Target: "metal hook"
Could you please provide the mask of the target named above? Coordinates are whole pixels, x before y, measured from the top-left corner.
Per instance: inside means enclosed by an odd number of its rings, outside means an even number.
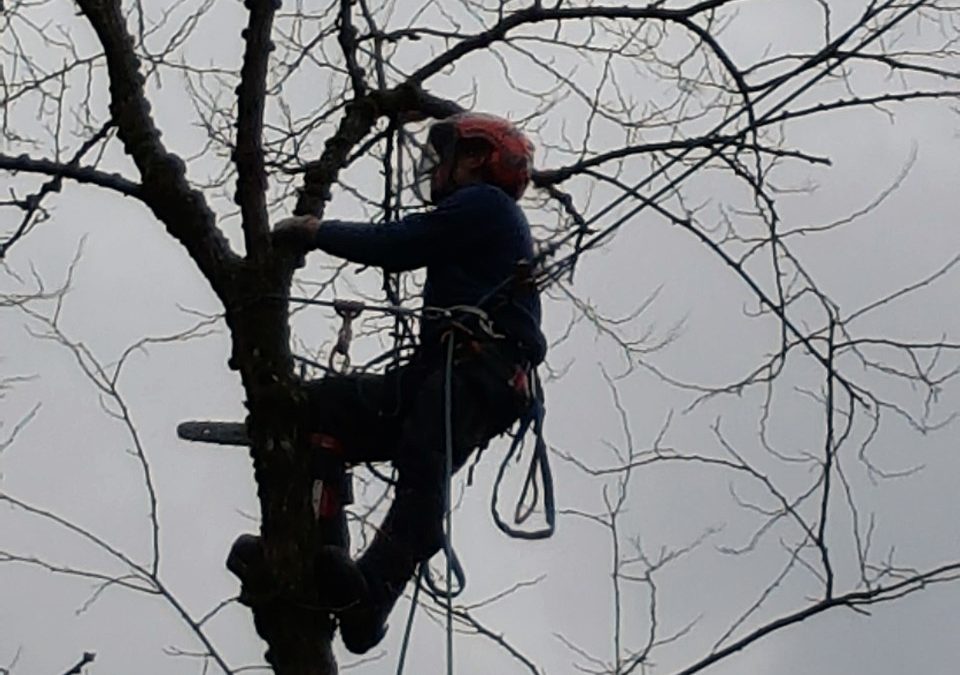
[[[342,322],[337,335],[337,339],[330,355],[328,364],[331,369],[336,369],[335,361],[338,354],[343,357],[342,365],[339,369],[342,373],[350,367],[350,359],[349,350],[353,335],[352,323],[362,312],[364,304],[354,301],[336,300],[333,305],[335,311],[341,317]]]

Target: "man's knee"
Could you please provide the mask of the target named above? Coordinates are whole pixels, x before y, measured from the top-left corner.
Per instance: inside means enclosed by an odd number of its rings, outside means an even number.
[[[407,485],[400,487],[385,524],[391,535],[405,536],[412,554],[418,562],[429,558],[443,546],[444,540],[443,521],[445,506],[441,484],[418,487]]]

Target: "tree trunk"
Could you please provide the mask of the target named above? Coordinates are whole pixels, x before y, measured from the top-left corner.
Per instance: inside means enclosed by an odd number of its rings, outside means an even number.
[[[293,265],[281,260],[275,267],[246,268],[236,281],[239,292],[230,302],[226,318],[234,341],[231,366],[239,370],[246,390],[251,451],[262,514],[261,531],[267,562],[278,588],[278,598],[254,609],[254,620],[259,633],[270,647],[266,657],[278,675],[330,675],[338,672],[331,648],[334,623],[326,611],[318,609],[318,589],[313,565],[321,540],[312,505],[313,472],[311,451],[298,426],[303,395],[300,381],[294,376],[290,352],[287,297]]]

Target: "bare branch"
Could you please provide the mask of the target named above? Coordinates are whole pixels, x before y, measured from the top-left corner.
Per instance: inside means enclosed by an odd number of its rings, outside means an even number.
[[[140,185],[125,178],[121,175],[103,172],[90,167],[74,166],[41,159],[34,159],[24,155],[13,157],[0,154],[0,169],[12,172],[36,173],[58,178],[68,178],[81,183],[90,184],[115,191],[125,196],[140,198],[142,189]]]
[[[734,643],[677,672],[677,675],[690,675],[701,671],[713,664],[749,646],[768,635],[840,606],[855,609],[865,606],[894,600],[919,591],[932,584],[948,582],[960,578],[960,563],[951,563],[909,577],[901,581],[865,590],[854,591],[814,603],[800,610],[764,624],[760,627]]]
[[[95,660],[95,653],[91,652],[85,652],[79,662],[63,675],[81,675],[84,667]]]

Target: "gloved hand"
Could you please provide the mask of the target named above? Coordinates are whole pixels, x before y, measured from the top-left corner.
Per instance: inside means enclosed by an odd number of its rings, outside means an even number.
[[[319,219],[311,215],[295,216],[283,219],[275,224],[272,235],[273,241],[275,246],[302,253],[313,249],[317,232],[322,224]]]

